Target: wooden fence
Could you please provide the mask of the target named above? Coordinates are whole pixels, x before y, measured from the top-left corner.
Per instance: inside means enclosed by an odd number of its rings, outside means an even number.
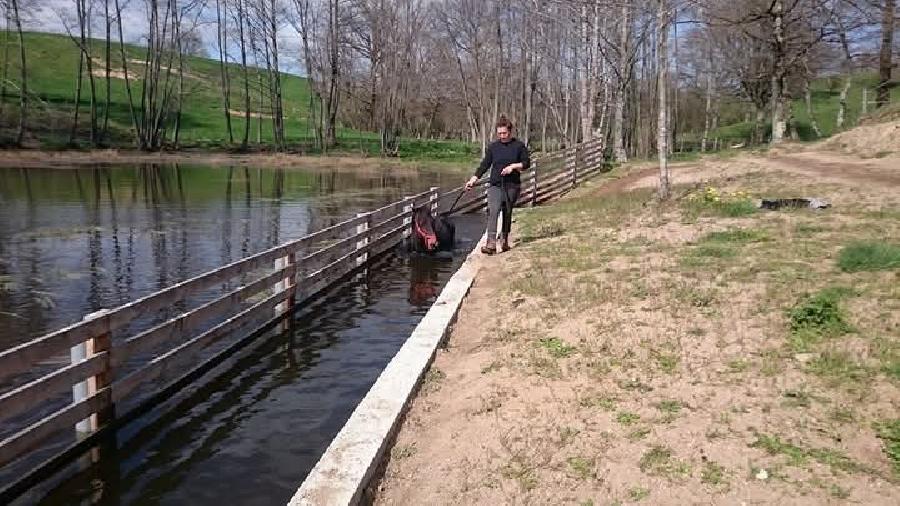
[[[237,350],[232,345],[209,356],[208,347],[237,334],[253,334],[277,324],[302,303],[409,237],[414,209],[427,205],[433,213],[444,212],[460,197],[454,212],[470,212],[486,207],[487,182],[461,196],[463,186],[443,193],[433,188],[197,276],[118,307],[88,315],[83,320],[0,353],[0,383],[13,385],[0,393],[0,422],[14,427],[0,443],[0,467],[27,459],[29,453],[49,440],[70,434],[50,458],[28,464],[20,479],[0,491],[0,504],[22,492],[75,455],[96,443],[98,437],[160,401]],[[598,172],[602,164],[602,144],[593,141],[535,158],[531,169],[522,174],[523,190],[518,203],[532,206],[558,196],[576,186],[579,180]],[[153,316],[158,310],[186,305],[193,296],[219,289],[215,297],[135,333],[127,332],[132,321]],[[53,359],[59,366],[33,379],[32,369]]]

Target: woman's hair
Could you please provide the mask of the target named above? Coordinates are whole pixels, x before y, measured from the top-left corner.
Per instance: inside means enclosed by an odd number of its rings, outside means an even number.
[[[513,128],[513,123],[507,118],[505,114],[501,115],[496,124],[496,128],[500,128],[502,127],[506,128],[511,131]]]

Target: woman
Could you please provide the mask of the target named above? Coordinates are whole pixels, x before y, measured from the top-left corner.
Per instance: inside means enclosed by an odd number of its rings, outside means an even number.
[[[504,252],[509,249],[508,239],[511,227],[511,212],[520,194],[521,186],[520,173],[530,168],[530,159],[528,150],[524,143],[512,137],[513,124],[502,115],[496,125],[497,140],[489,145],[483,159],[475,173],[466,183],[466,190],[470,190],[481,176],[490,168],[490,175],[487,196],[488,205],[487,240],[482,252],[490,255],[496,253],[497,218],[499,214],[503,213],[500,250]]]

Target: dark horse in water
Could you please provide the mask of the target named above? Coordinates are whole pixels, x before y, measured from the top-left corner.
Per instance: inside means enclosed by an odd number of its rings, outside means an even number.
[[[411,249],[416,252],[432,254],[439,251],[452,251],[454,247],[455,235],[455,225],[444,216],[433,217],[428,208],[424,206],[415,210],[413,216],[413,232],[411,238]]]

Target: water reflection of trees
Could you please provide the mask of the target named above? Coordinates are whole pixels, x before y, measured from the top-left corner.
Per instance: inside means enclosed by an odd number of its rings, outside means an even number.
[[[439,176],[432,173],[330,170],[304,171],[278,169],[218,168],[151,164],[121,168],[33,169],[0,169],[0,215],[0,274],[11,288],[0,290],[0,311],[18,316],[1,316],[5,328],[0,331],[0,347],[28,339],[101,308],[113,306],[245,256],[327,226],[367,210],[423,190],[439,182]],[[35,294],[51,294],[38,301]]]

